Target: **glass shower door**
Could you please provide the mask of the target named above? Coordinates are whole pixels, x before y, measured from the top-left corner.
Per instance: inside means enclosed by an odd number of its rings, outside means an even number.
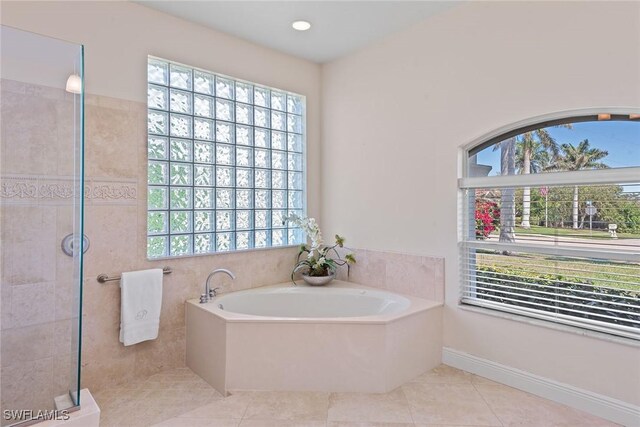
[[[3,26],[0,36],[0,351],[0,402],[3,426],[40,418],[64,418],[67,412],[79,406],[82,278],[83,194],[83,47],[79,45]]]

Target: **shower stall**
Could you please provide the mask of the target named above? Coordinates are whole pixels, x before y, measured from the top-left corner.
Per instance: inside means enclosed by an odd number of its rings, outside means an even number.
[[[80,405],[80,355],[83,249],[89,248],[83,234],[83,46],[7,27],[2,25],[0,37],[0,194],[0,392],[2,425],[28,424],[45,419],[63,419]]]

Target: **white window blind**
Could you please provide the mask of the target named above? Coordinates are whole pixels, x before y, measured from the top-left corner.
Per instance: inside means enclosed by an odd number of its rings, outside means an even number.
[[[519,175],[473,177],[473,173],[466,173],[459,183],[462,200],[462,238],[460,242],[461,303],[583,328],[634,339],[640,339],[640,233],[632,230],[640,230],[640,166],[596,170],[583,170],[571,172],[553,172]],[[528,200],[532,226],[529,230],[520,227],[523,200]],[[515,230],[511,235],[503,231]]]

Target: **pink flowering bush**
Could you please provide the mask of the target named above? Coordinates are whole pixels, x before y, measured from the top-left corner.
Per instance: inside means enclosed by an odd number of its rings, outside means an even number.
[[[476,199],[475,210],[475,218],[476,224],[475,233],[477,239],[485,239],[498,227],[500,220],[500,210],[496,202],[489,201],[480,199]]]

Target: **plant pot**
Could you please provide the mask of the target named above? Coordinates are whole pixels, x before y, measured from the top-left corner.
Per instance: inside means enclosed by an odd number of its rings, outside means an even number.
[[[311,276],[304,273],[302,275],[303,280],[308,284],[312,286],[323,286],[329,284],[335,277],[335,272],[325,276]]]

